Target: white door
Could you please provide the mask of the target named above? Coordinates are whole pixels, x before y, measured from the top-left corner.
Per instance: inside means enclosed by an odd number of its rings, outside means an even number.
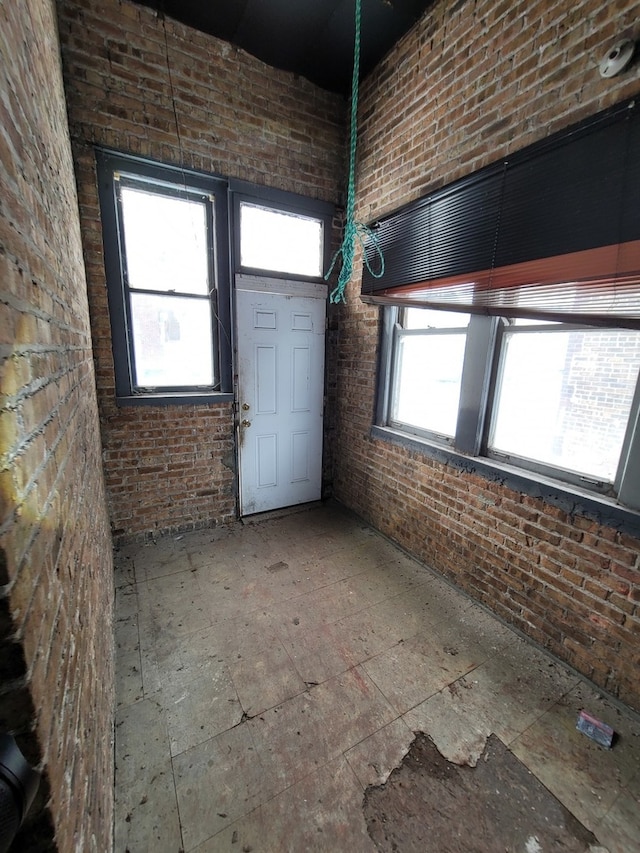
[[[238,277],[236,285],[239,425],[238,429],[240,498],[241,515],[245,515],[317,500],[321,497],[326,287],[319,285]]]

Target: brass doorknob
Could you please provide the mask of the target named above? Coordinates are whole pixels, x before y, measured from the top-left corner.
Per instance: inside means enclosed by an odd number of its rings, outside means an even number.
[[[245,419],[243,419],[241,423],[241,425],[245,427],[249,427],[251,426],[251,422],[249,420]]]

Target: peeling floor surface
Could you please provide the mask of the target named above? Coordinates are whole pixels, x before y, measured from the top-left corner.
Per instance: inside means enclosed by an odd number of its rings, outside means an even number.
[[[589,683],[531,645],[337,504],[326,504],[196,532],[159,538],[156,543],[123,546],[116,554],[116,620],[117,671],[115,851],[270,853],[313,851],[378,853],[366,827],[363,805],[366,788],[384,783],[412,746],[417,731],[426,733],[447,761],[475,766],[493,733],[611,853],[637,853],[640,849],[640,722],[637,716],[601,694]],[[613,749],[607,751],[575,729],[578,712],[584,708],[612,726],[618,735]]]
[[[445,760],[427,735],[418,733],[399,768],[394,769],[386,783],[368,788],[365,794],[365,814],[369,833],[381,853],[457,853],[462,850],[483,853],[518,851],[537,853],[542,850],[582,853],[601,850],[594,835],[581,824],[513,754],[496,735],[490,735],[476,766],[458,765]]]

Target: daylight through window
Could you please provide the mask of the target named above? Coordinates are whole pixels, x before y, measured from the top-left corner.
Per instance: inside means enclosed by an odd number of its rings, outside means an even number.
[[[380,424],[428,443],[447,445],[465,454],[490,459],[615,497],[624,490],[627,504],[640,509],[639,489],[625,479],[625,472],[634,470],[628,461],[640,453],[640,436],[636,430],[640,365],[640,331],[579,326],[563,323],[521,319],[511,320],[418,308],[386,308],[385,341],[383,348]]]
[[[323,271],[323,259],[324,239],[322,219],[301,215],[247,202],[240,202],[240,264],[243,269],[260,269],[285,274],[309,277],[320,277]]]
[[[213,202],[207,198],[186,198],[141,186],[122,179],[119,184],[119,196],[122,212],[123,249],[134,360],[134,388],[189,388],[214,387],[216,379],[213,357],[214,352],[210,271],[212,267],[209,251],[211,226],[214,214]]]

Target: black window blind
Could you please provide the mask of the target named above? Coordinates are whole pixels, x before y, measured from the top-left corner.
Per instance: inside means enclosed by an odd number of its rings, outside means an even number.
[[[361,295],[365,301],[420,305],[491,314],[518,314],[640,327],[640,110],[635,101],[624,102],[428,195],[374,224],[375,234],[386,260],[383,278],[375,279],[364,265]],[[375,247],[367,243],[364,251],[376,269]]]

